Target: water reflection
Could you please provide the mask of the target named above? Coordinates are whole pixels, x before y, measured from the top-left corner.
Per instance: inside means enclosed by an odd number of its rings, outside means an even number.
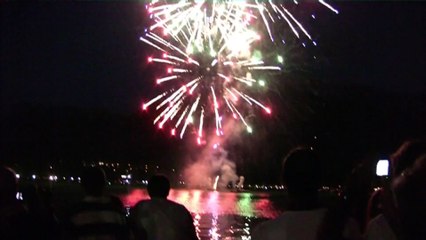
[[[185,205],[192,214],[194,218],[194,223],[199,238],[212,240],[223,239],[229,240],[234,239],[250,239],[250,235],[251,231],[256,224],[268,218],[274,218],[281,212],[271,200],[271,196],[267,193],[235,192],[223,192],[199,190],[172,189],[168,198],[181,204]],[[121,196],[124,205],[128,207],[132,207],[140,200],[149,198],[148,192],[144,189],[133,189],[129,194]]]

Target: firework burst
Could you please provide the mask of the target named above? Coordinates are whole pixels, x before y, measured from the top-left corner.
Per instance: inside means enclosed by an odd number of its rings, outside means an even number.
[[[281,56],[275,59],[276,64],[267,64],[260,51],[255,50],[257,43],[262,37],[251,23],[261,19],[271,41],[275,41],[270,25],[279,19],[284,19],[292,29],[295,35],[299,38],[299,31],[312,40],[309,34],[305,29],[282,4],[275,4],[271,1],[265,3],[238,1],[222,1],[180,1],[176,3],[169,3],[161,1],[154,1],[146,7],[153,22],[140,39],[157,51],[147,59],[149,63],[163,66],[163,71],[155,82],[163,87],[163,92],[143,104],[141,109],[146,110],[153,107],[158,115],[154,120],[154,124],[160,128],[169,127],[171,135],[178,135],[181,139],[190,127],[195,134],[199,144],[205,143],[204,131],[214,125],[215,133],[219,136],[224,134],[222,126],[224,121],[229,118],[239,120],[245,127],[248,132],[252,133],[252,128],[245,117],[251,109],[256,108],[263,110],[266,114],[271,114],[271,108],[258,99],[259,94],[266,85],[264,77],[272,72],[281,71],[283,60]]]

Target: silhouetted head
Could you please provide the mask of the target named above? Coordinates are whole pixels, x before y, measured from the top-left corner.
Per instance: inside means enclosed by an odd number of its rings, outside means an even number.
[[[283,162],[283,167],[282,178],[283,182],[287,187],[290,194],[298,195],[300,196],[316,194],[318,189],[320,185],[320,176],[321,166],[318,159],[315,154],[311,150],[304,148],[298,148],[291,151],[286,157]]]
[[[1,202],[8,201],[10,201],[16,199],[17,187],[17,183],[16,174],[13,170],[9,168],[4,166],[0,166],[0,198]]]
[[[412,166],[417,158],[426,153],[426,139],[418,139],[414,140],[410,140],[405,142],[400,146],[396,152],[392,154],[391,158],[392,168],[393,177],[397,177],[400,174],[406,169]]]
[[[81,179],[81,183],[86,193],[86,194],[94,196],[99,196],[103,194],[103,191],[106,183],[106,179],[104,171],[100,168],[94,167],[89,167],[91,168],[86,168],[83,172]]]
[[[151,198],[167,198],[168,195],[170,190],[170,183],[167,177],[166,177],[162,175],[154,175],[149,179],[147,189],[149,194]]]

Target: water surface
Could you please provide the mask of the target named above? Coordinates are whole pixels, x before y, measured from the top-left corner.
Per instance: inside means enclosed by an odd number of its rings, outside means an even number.
[[[274,218],[282,212],[279,202],[281,196],[268,193],[252,192],[225,192],[202,190],[176,189],[172,189],[168,198],[186,206],[193,216],[195,225],[199,236],[201,240],[210,239],[224,239],[228,240],[239,239],[250,239],[251,232],[257,224],[267,219]],[[121,199],[126,207],[132,207],[140,200],[149,198],[146,189],[133,189],[127,194],[121,195]]]

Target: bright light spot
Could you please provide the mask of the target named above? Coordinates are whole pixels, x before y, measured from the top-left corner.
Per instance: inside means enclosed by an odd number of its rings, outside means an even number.
[[[259,79],[258,84],[263,87],[264,85],[265,87],[266,83],[264,80],[260,80]]]
[[[379,160],[376,167],[376,175],[379,176],[387,176],[389,172],[388,173],[389,167],[389,160],[385,159],[381,159],[383,160]]]
[[[188,119],[189,124],[190,123],[193,123],[194,120],[192,116],[191,115]]]
[[[168,68],[167,71],[168,73],[172,73],[173,69],[172,68]]]
[[[147,110],[147,105],[146,104],[142,104],[142,110]]]
[[[171,131],[171,135],[174,136],[176,135],[176,129],[172,129]]]
[[[36,179],[36,175],[33,174],[32,177],[33,181],[34,180]]]
[[[270,108],[266,108],[265,111],[269,114],[271,114],[271,109]]]
[[[249,126],[247,126],[247,129],[248,133],[252,133],[253,131],[251,127]]]
[[[17,179],[20,179],[20,174],[17,174],[15,175]]]
[[[194,50],[193,47],[192,48],[191,46],[187,48],[186,51],[187,54],[192,54]]]
[[[201,145],[201,139],[199,138],[197,138],[197,144],[200,145]]]
[[[283,57],[279,55],[277,57],[277,61],[282,64],[284,61]]]
[[[216,52],[213,50],[211,50],[210,53],[211,57],[215,57],[216,56]]]
[[[169,56],[165,53],[163,53],[163,58],[167,58]]]
[[[153,60],[153,58],[152,57],[148,57],[148,62],[152,62]]]
[[[158,126],[159,129],[163,129],[163,124],[160,123]]]

